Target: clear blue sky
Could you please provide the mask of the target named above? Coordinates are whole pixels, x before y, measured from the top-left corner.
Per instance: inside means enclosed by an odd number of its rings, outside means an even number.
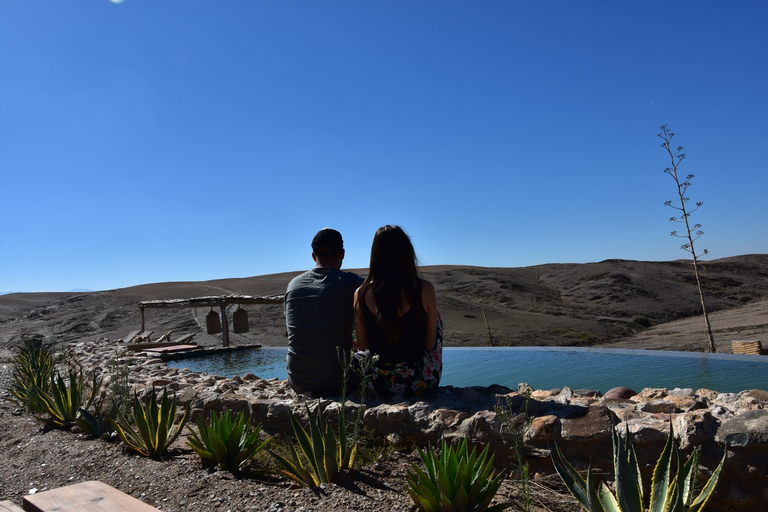
[[[689,257],[674,238],[665,201],[675,197],[674,183],[663,171],[669,162],[655,134],[667,122],[688,156],[680,172],[696,174],[688,196],[705,204],[693,217],[706,231],[698,247],[710,249],[709,258],[768,252],[768,29],[767,1],[365,1],[167,0],[15,1],[0,1],[0,291],[64,291],[76,288],[102,290],[152,282],[244,277],[312,267],[310,241],[317,229],[330,225],[344,233],[348,267],[367,267],[372,234],[383,224],[399,224],[411,235],[422,265],[451,264],[511,267],[608,259],[669,260]]]

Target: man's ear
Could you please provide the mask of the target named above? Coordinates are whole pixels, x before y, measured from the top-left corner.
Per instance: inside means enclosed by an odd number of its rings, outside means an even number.
[[[313,261],[317,262],[317,256],[313,251],[312,255]]]

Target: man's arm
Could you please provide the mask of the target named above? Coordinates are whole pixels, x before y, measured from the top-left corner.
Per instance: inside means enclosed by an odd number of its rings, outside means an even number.
[[[354,307],[356,323],[357,344],[360,351],[368,350],[368,342],[363,321],[362,306],[362,297],[358,297],[361,291],[359,287],[354,294]]]

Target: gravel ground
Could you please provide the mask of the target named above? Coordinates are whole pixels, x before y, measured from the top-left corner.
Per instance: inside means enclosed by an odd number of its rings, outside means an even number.
[[[9,500],[21,507],[24,495],[91,480],[99,480],[159,509],[167,511],[256,511],[287,512],[336,510],[341,511],[403,511],[416,510],[406,490],[407,471],[419,460],[417,452],[395,452],[381,456],[377,461],[344,475],[344,481],[314,490],[305,489],[282,477],[269,479],[250,476],[236,476],[226,471],[203,468],[198,456],[180,439],[175,442],[168,458],[159,461],[129,454],[119,442],[89,439],[84,435],[66,431],[44,429],[42,423],[7,400],[5,390],[10,383],[12,364],[6,357],[0,361],[0,426],[0,500]],[[551,476],[538,476],[534,481],[534,511],[570,512],[578,510],[571,498],[548,489],[560,483]],[[497,502],[514,504],[519,496],[515,482],[508,477],[497,496]]]

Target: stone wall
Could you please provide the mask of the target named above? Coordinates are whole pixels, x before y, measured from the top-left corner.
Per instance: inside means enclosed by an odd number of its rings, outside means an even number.
[[[438,443],[442,438],[455,439],[466,437],[479,446],[490,444],[500,465],[514,461],[515,439],[522,439],[526,460],[535,472],[554,473],[550,455],[555,443],[576,467],[584,469],[590,466],[610,480],[612,471],[611,429],[617,424],[631,433],[640,464],[647,481],[666,440],[671,422],[683,453],[687,455],[696,445],[702,448],[702,464],[710,473],[727,449],[728,459],[717,492],[709,507],[716,511],[768,511],[768,392],[760,390],[724,393],[703,389],[645,389],[636,394],[630,390],[618,389],[603,396],[598,391],[569,389],[537,390],[521,385],[519,391],[500,386],[466,388],[440,387],[437,393],[427,398],[388,402],[374,401],[365,405],[364,424],[377,436],[397,447]],[[128,368],[130,381],[136,390],[164,386],[176,391],[182,405],[190,405],[193,420],[212,410],[243,410],[268,433],[287,432],[291,430],[289,412],[304,415],[305,404],[314,407],[319,402],[294,393],[285,381],[261,379],[252,374],[229,378],[192,372],[187,369],[170,368],[159,358],[125,351],[124,346],[104,340],[98,343],[76,344],[71,347],[85,368],[103,372],[106,390],[109,386],[108,362],[116,360]],[[341,407],[338,401],[323,399],[322,404],[332,413]],[[354,409],[359,406],[351,401],[346,405]]]

